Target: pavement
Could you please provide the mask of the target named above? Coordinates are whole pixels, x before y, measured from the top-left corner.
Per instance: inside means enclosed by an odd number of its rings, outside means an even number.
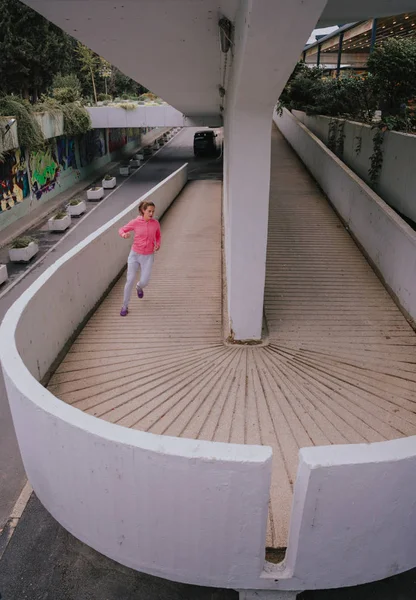
[[[238,594],[233,591],[219,590],[174,583],[128,569],[96,552],[73,537],[51,517],[33,494],[17,529],[0,564],[0,586],[1,600],[238,600]]]

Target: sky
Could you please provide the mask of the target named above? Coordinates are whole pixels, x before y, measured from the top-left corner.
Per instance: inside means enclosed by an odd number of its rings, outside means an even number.
[[[325,35],[330,33],[338,29],[337,25],[332,27],[329,27],[317,29],[314,30],[311,35],[307,43],[309,44],[315,42],[316,38],[315,39],[316,34],[321,35],[325,34]]]

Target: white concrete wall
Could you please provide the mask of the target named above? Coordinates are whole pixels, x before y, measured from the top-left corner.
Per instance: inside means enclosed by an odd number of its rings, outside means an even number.
[[[100,552],[129,567],[173,580],[205,585],[233,587],[257,580],[263,567],[271,469],[271,448],[225,444],[166,437],[128,429],[88,415],[60,401],[38,383],[70,336],[126,262],[129,246],[118,235],[118,228],[137,214],[138,201],[57,261],[20,297],[7,314],[0,330],[1,345],[0,356],[19,444],[28,478],[41,501],[54,517],[75,536]],[[155,202],[157,215],[161,216],[186,183],[187,169],[186,165],[144,196]]]
[[[35,117],[39,124],[42,130],[45,139],[48,139],[60,136],[64,134],[64,122],[63,113],[52,114],[52,113],[45,112],[43,113],[36,113]]]
[[[12,125],[11,125],[9,130],[5,133],[5,129],[11,119],[15,119],[15,117],[0,117],[0,128],[2,132],[0,136],[0,153],[9,151],[19,147],[18,135],[17,130],[17,122],[16,119]]]
[[[394,211],[292,114],[285,110],[280,119],[275,112],[274,119],[279,128],[315,178],[355,238],[362,247],[403,309],[412,319],[416,321],[416,232],[401,219]]]
[[[289,582],[289,589],[311,589],[350,586],[386,578],[415,567],[416,563],[416,479],[414,475],[416,467],[416,436],[398,440],[380,443],[308,448],[300,450],[300,462],[295,488],[292,519],[286,563],[286,567],[292,578]]]
[[[220,117],[213,118],[213,117],[188,118],[180,112],[171,106],[167,105],[153,106],[138,105],[135,109],[128,110],[117,106],[87,107],[87,109],[90,115],[93,128],[128,128],[151,127],[216,126],[221,126],[222,122]],[[125,105],[133,104],[126,99]]]
[[[378,194],[391,206],[404,215],[416,222],[416,200],[414,192],[416,188],[416,170],[414,166],[414,157],[416,153],[416,136],[398,132],[386,132],[383,144],[383,163],[379,179],[375,187]],[[348,166],[368,184],[372,184],[368,173],[370,166],[370,158],[373,153],[373,139],[375,132],[369,125],[345,120],[344,133],[344,149],[342,159]],[[327,145],[331,118],[323,116],[309,116],[301,111],[293,111],[294,115],[311,131],[322,141]],[[361,151],[357,154],[356,150],[359,137],[361,141]],[[341,119],[332,119],[337,122]]]

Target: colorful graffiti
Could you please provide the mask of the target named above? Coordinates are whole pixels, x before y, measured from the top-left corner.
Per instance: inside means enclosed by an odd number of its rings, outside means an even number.
[[[31,182],[32,192],[39,201],[43,194],[52,190],[53,190],[58,182],[60,171],[60,165],[58,162],[52,147],[50,147],[44,151],[33,152],[30,157]]]
[[[80,155],[81,167],[84,167],[90,164],[95,159],[104,156],[106,153],[106,139],[105,130],[101,129],[94,129],[83,135],[79,142]]]
[[[20,203],[29,193],[29,183],[24,153],[19,149],[14,151],[7,153],[0,165],[0,213],[10,209],[17,203]]]
[[[68,138],[67,159],[67,167],[75,170],[78,168],[76,159],[75,144],[75,140],[72,138]]]
[[[60,166],[64,171],[67,167],[67,138],[62,136],[57,138],[56,137],[57,155],[58,162]]]
[[[109,129],[109,152],[111,153],[123,147],[127,142],[127,138],[125,129]]]

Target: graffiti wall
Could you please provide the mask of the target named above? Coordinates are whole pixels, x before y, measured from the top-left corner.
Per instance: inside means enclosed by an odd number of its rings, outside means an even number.
[[[67,168],[71,168],[75,170],[78,169],[76,157],[75,143],[75,139],[73,138],[68,138],[67,155]]]
[[[33,195],[39,200],[42,196],[42,195],[55,189],[60,173],[61,167],[58,161],[57,154],[52,144],[47,149],[40,151],[31,153],[30,158],[31,186]]]
[[[127,137],[125,129],[109,129],[109,152],[111,153],[122,148],[123,146],[127,144]]]
[[[83,135],[80,139],[79,144],[81,167],[89,166],[96,158],[102,157],[107,153],[106,144],[106,139],[105,130],[101,129],[94,129]]]
[[[141,128],[130,128],[128,129],[127,130],[127,140],[130,144],[130,142],[134,142],[139,140],[141,135]]]
[[[41,202],[46,202],[62,192],[70,188],[79,180],[88,176],[111,159],[110,153],[123,148],[128,142],[128,133],[126,129],[109,130],[109,143],[107,148],[107,131],[103,129],[89,131],[85,136],[70,137],[62,136],[50,139],[41,151],[31,152],[29,156],[29,168],[27,168],[24,150],[18,149],[7,153],[0,162],[0,230],[6,227],[14,221],[34,209]],[[133,130],[129,136],[130,141],[137,136],[137,130]],[[19,204],[20,208],[16,209]]]
[[[15,151],[9,152],[5,155],[3,162],[0,162],[0,213],[12,209],[18,203],[22,202],[24,198],[29,195],[29,182],[23,150],[17,149]]]

